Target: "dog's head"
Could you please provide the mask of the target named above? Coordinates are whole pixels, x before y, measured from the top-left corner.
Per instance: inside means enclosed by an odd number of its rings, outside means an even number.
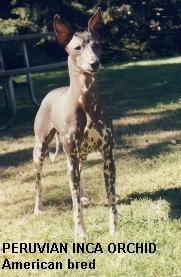
[[[96,73],[99,67],[100,63],[99,56],[100,58],[100,38],[102,26],[102,19],[100,7],[96,13],[92,16],[88,22],[88,30],[81,32],[72,33],[71,26],[66,22],[60,19],[59,15],[55,15],[54,20],[54,27],[58,40],[65,48],[71,59],[74,64],[80,71],[92,74]]]

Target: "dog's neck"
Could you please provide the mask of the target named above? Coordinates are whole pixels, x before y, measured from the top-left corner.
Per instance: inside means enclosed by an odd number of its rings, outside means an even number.
[[[68,58],[68,63],[70,82],[70,92],[74,98],[84,110],[86,113],[90,114],[90,115],[96,111],[96,109],[99,97],[99,92],[97,80],[96,78],[96,74],[91,74],[86,72],[82,72],[73,62],[70,56]]]

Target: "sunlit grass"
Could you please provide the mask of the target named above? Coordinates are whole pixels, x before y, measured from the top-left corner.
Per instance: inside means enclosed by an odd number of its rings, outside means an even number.
[[[0,253],[0,268],[5,257],[13,261],[33,261],[38,258],[43,261],[62,261],[64,269],[59,272],[55,270],[29,271],[1,271],[1,276],[67,276],[131,276],[181,276],[181,270],[181,220],[181,160],[180,156],[181,150],[181,105],[180,101],[181,91],[179,58],[153,61],[146,61],[117,65],[106,66],[99,74],[100,86],[105,101],[113,118],[115,133],[115,156],[117,172],[116,192],[119,216],[118,225],[118,230],[114,238],[109,237],[108,230],[108,218],[107,203],[102,171],[102,165],[100,155],[96,153],[91,154],[82,171],[82,179],[91,199],[90,207],[84,210],[84,216],[88,237],[87,242],[100,242],[105,253],[89,254],[73,254],[70,248],[68,254],[24,254]],[[54,165],[47,158],[43,172],[44,213],[40,217],[33,216],[34,196],[34,173],[32,163],[32,151],[34,142],[33,131],[33,121],[37,108],[32,107],[27,95],[27,89],[25,85],[25,76],[17,77],[16,93],[18,108],[15,126],[1,135],[0,150],[0,242],[67,242],[71,245],[74,241],[74,236],[71,199],[66,171],[66,163],[64,154],[60,153]],[[130,254],[118,253],[110,254],[107,250],[107,245],[112,242],[153,242],[158,246],[155,254]],[[57,72],[49,74],[34,74],[36,92],[37,92],[39,100],[52,88],[67,84],[67,71]],[[84,261],[96,259],[96,270],[68,270],[66,266],[68,258],[77,261]]]

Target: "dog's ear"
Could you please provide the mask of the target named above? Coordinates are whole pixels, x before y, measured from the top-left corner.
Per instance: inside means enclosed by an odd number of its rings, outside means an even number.
[[[101,11],[100,7],[99,7],[95,14],[91,17],[88,23],[88,30],[92,33],[97,36],[100,36],[101,35],[102,27],[102,18]]]
[[[55,15],[54,18],[54,29],[57,36],[59,42],[65,47],[67,46],[67,45],[70,41],[73,35],[72,36],[72,31],[71,27],[69,23],[61,20],[59,16],[60,15]]]

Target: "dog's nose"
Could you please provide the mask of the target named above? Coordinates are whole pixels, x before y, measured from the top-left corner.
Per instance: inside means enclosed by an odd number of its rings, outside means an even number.
[[[91,63],[91,66],[93,70],[97,70],[99,66],[99,61],[94,61],[96,62]]]

